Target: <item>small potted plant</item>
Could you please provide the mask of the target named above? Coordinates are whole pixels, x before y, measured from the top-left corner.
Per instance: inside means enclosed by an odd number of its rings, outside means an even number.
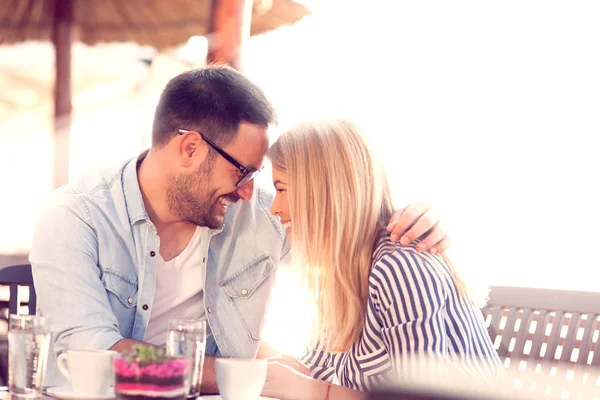
[[[189,382],[189,361],[186,357],[172,356],[166,355],[165,350],[154,346],[134,344],[129,352],[122,354],[114,358],[115,380],[115,393],[118,400],[182,400],[186,398]]]

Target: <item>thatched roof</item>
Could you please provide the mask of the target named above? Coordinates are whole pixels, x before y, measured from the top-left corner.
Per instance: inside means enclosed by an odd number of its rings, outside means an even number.
[[[133,42],[154,47],[159,49],[179,45],[186,42],[190,36],[205,35],[209,32],[210,0],[73,0],[74,21],[76,27],[74,39],[90,45],[102,42]],[[52,31],[56,2],[61,0],[4,0],[0,6],[0,44],[10,44],[30,40],[52,40]],[[306,7],[291,0],[255,0],[250,34],[255,35],[272,30],[282,25],[294,23],[310,13]]]

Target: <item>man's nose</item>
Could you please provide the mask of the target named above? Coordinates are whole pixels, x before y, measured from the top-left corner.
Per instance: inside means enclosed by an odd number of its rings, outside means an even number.
[[[241,186],[236,189],[236,193],[245,201],[249,201],[252,198],[254,186],[254,180],[252,180],[247,183]]]

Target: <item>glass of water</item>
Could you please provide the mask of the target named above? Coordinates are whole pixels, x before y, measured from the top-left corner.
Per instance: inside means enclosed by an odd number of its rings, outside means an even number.
[[[9,350],[9,389],[11,393],[24,397],[36,398],[41,396],[51,337],[47,317],[24,315],[10,315],[8,336]]]
[[[190,362],[190,372],[188,397],[196,397],[200,395],[204,359],[205,355],[206,329],[206,321],[198,319],[172,319],[168,321],[167,346],[167,354],[173,356],[185,356],[189,358]]]

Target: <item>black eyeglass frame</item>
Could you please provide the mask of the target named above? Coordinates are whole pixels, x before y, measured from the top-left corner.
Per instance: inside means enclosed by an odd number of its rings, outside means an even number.
[[[240,171],[241,175],[236,183],[236,187],[240,187],[246,184],[255,178],[258,173],[264,168],[264,166],[258,169],[255,169],[246,167],[214,143],[200,132],[183,129],[178,129],[178,134],[182,135],[191,132],[195,132],[199,134],[206,143],[207,143],[225,159]]]

